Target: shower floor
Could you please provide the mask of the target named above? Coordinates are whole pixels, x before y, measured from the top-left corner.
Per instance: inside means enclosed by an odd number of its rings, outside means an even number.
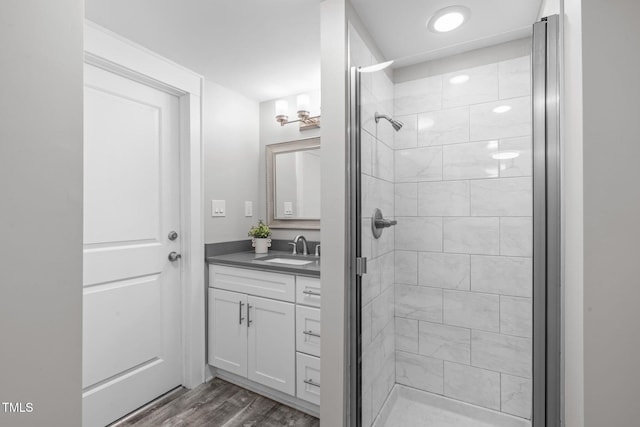
[[[531,427],[530,421],[437,395],[397,384],[396,383],[374,423],[372,427]]]

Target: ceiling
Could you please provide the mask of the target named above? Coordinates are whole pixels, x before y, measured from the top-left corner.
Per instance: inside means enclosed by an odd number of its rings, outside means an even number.
[[[320,0],[85,0],[86,18],[203,75],[208,79],[258,101],[262,101],[320,89]],[[541,0],[351,0],[356,11],[386,59],[405,58],[395,66],[403,66],[523,37],[530,33],[531,24],[538,18]],[[470,20],[460,28],[449,33],[437,34],[429,31],[424,23],[438,10],[450,5],[465,5],[471,10]]]
[[[227,87],[255,100],[261,101],[320,89],[320,0],[85,0],[85,14],[86,18],[176,62],[202,75],[207,79]]]
[[[386,60],[394,59],[403,66],[525,37],[531,33],[531,26],[537,19],[543,0],[356,0],[350,0],[357,13]],[[427,30],[426,23],[439,9],[455,5],[466,6],[471,12],[470,17],[464,25],[453,31],[446,33],[435,33]]]

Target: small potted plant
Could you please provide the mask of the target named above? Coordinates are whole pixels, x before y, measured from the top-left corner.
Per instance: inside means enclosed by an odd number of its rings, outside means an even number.
[[[271,231],[269,227],[260,219],[257,226],[252,226],[247,234],[252,238],[252,245],[255,249],[255,253],[260,254],[268,252],[268,249],[271,245],[271,238],[270,240]]]

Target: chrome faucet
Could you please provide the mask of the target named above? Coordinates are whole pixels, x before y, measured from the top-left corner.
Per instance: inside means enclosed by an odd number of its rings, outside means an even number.
[[[297,246],[299,241],[302,241],[303,247],[303,255],[306,256],[308,255],[308,247],[306,238],[302,235],[297,235],[291,243],[289,243],[293,245],[293,250],[292,254],[297,254]]]

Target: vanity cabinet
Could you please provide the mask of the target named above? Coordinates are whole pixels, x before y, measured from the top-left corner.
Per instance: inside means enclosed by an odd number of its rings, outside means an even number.
[[[304,276],[263,271],[220,265],[210,265],[208,304],[208,363],[212,366],[319,406],[320,392],[320,279]]]
[[[220,289],[209,288],[209,354],[208,361],[211,365],[288,394],[295,394],[295,359],[294,304]]]

